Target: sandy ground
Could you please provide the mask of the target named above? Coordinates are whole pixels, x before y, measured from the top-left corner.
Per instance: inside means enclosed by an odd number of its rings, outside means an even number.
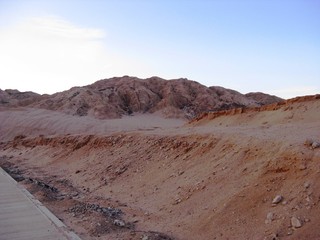
[[[85,134],[104,135],[119,132],[139,131],[140,130],[148,131],[156,129],[165,129],[178,127],[184,124],[186,120],[176,119],[164,118],[155,114],[138,114],[130,116],[125,116],[120,119],[115,119],[99,120],[92,117],[84,116],[82,117],[69,115],[59,112],[41,109],[27,108],[13,108],[11,109],[0,109],[0,141],[6,141],[11,140],[18,135],[26,135],[30,137],[35,137],[41,135],[46,135],[77,134]]]
[[[40,110],[0,111],[1,127],[1,138],[0,164],[23,184],[61,219],[84,239],[285,239],[320,239],[320,148],[312,148],[307,140],[320,141],[320,100],[316,99],[305,101],[292,102],[274,109],[227,114],[216,117],[209,115],[189,124],[179,120],[167,120],[154,116],[138,116],[135,122],[130,118],[115,121],[111,128],[110,122],[74,117]],[[279,203],[272,203],[277,194],[281,196]]]

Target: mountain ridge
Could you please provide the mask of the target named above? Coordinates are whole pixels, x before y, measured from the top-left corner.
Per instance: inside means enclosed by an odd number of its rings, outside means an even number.
[[[80,87],[73,87],[68,90],[55,93],[51,95],[46,94],[42,95],[31,92],[20,92],[17,90],[0,90],[0,106],[4,107],[6,106],[15,107],[20,106],[37,108],[58,111],[69,114],[79,116],[91,116],[98,119],[110,119],[138,113],[157,113],[169,118],[182,118],[191,119],[203,112],[223,110],[240,107],[258,107],[263,105],[282,101],[283,99],[263,93],[254,93],[242,94],[234,90],[216,86],[207,87],[197,82],[183,78],[167,80],[157,77],[152,77],[145,79],[141,79],[136,77],[125,76],[106,79],[98,80],[92,84]]]

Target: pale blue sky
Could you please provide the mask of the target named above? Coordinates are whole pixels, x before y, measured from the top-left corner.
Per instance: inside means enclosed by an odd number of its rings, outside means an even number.
[[[51,93],[67,89],[75,85],[82,86],[103,78],[128,75],[146,78],[154,75],[168,79],[184,77],[197,81],[207,86],[221,86],[234,89],[243,93],[259,91],[275,94],[285,98],[309,94],[320,93],[320,0],[262,0],[258,1],[240,0],[156,0],[60,0],[41,0],[34,1],[0,0],[0,53],[0,62],[1,66],[0,75],[0,89],[17,88],[21,90],[31,90],[42,93]]]

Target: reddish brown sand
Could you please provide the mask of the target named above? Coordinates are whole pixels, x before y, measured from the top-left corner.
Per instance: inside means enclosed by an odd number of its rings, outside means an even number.
[[[158,116],[150,115],[131,117],[119,120],[98,120],[87,117],[74,117],[50,111],[29,109],[7,110],[0,112],[1,149],[0,154],[0,164],[17,178],[26,179],[21,182],[61,219],[84,239],[194,239],[320,239],[320,148],[313,149],[305,142],[308,138],[320,142],[320,99],[316,96],[267,107],[263,109],[230,111],[219,114],[207,114],[189,124],[176,120],[163,119]],[[86,203],[121,209],[123,213],[120,218],[127,224],[123,227],[113,225],[114,219],[107,218],[98,212],[82,206]],[[296,217],[302,226],[298,228],[294,227],[291,222],[292,217]],[[284,198],[279,204],[271,204],[276,195],[280,195]],[[53,191],[38,182],[57,188],[58,192]]]

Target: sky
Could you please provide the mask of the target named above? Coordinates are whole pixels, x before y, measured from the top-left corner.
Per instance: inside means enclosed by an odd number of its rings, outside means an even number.
[[[66,90],[74,86],[87,85],[101,79],[127,75],[142,78],[157,76],[167,79],[187,78],[208,86],[221,86],[233,89],[242,93],[255,92],[264,92],[285,98],[320,93],[320,0],[141,0],[0,0],[0,89],[17,89],[21,91],[32,91],[43,94]]]

